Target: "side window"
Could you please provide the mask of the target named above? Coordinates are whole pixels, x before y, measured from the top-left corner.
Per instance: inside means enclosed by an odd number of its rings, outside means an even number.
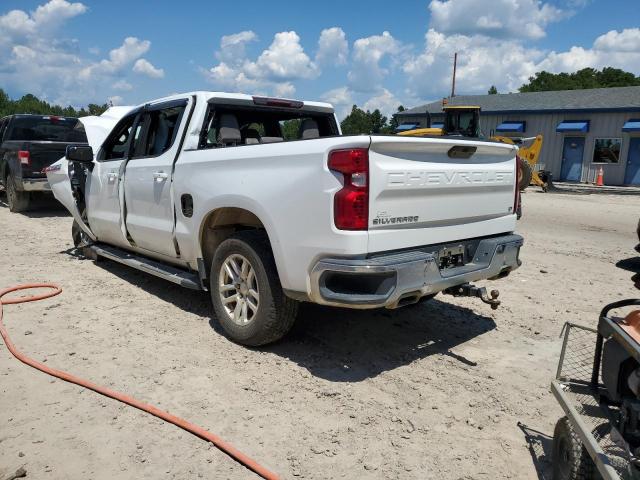
[[[139,123],[133,136],[132,132],[137,113],[128,116],[121,120],[103,146],[102,160],[105,161],[125,158],[129,150],[130,142],[132,136],[137,139],[139,135],[141,127],[141,123]]]
[[[213,148],[217,146],[217,141],[218,129],[216,123],[216,116],[214,110],[210,108],[207,114],[200,137],[199,148]]]
[[[133,158],[158,156],[164,153],[170,149],[175,141],[180,123],[185,107],[183,106],[176,106],[168,108],[150,111],[145,113],[141,125],[144,125],[144,137],[140,144],[136,144],[135,154]]]

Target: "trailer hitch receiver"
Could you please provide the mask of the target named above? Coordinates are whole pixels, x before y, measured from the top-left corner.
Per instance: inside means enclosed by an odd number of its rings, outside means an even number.
[[[498,298],[500,294],[498,290],[493,290],[488,294],[485,287],[478,287],[469,283],[465,283],[457,286],[446,289],[443,293],[455,296],[456,297],[478,297],[485,303],[489,304],[493,310],[497,309],[501,302]]]

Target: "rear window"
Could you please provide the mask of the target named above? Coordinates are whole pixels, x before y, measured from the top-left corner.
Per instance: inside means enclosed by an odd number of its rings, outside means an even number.
[[[287,109],[216,105],[210,106],[201,135],[200,148],[212,148],[282,142],[327,137],[339,134],[334,115],[329,113]]]
[[[83,125],[77,118],[49,116],[32,116],[28,117],[16,117],[11,121],[6,140],[35,141],[81,142],[87,141]]]

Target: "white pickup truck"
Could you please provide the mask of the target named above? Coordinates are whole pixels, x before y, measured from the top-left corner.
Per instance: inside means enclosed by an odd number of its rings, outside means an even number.
[[[504,277],[521,264],[518,257],[523,238],[515,234],[518,205],[516,146],[459,137],[416,138],[387,135],[342,135],[331,104],[211,92],[194,92],[156,100],[134,108],[114,108],[101,117],[82,118],[90,146],[69,146],[65,157],[46,170],[55,197],[72,213],[74,242],[94,258],[107,257],[190,288],[210,291],[216,318],[232,340],[249,346],[262,345],[279,339],[292,327],[300,301],[351,308],[394,308],[418,302],[442,291],[456,295],[474,295],[496,308],[499,300],[469,282]]]

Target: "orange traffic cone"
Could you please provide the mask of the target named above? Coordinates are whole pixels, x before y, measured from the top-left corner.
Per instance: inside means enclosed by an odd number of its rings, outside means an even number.
[[[603,175],[603,168],[601,165],[599,169],[597,172],[596,185],[599,186],[604,186]]]

